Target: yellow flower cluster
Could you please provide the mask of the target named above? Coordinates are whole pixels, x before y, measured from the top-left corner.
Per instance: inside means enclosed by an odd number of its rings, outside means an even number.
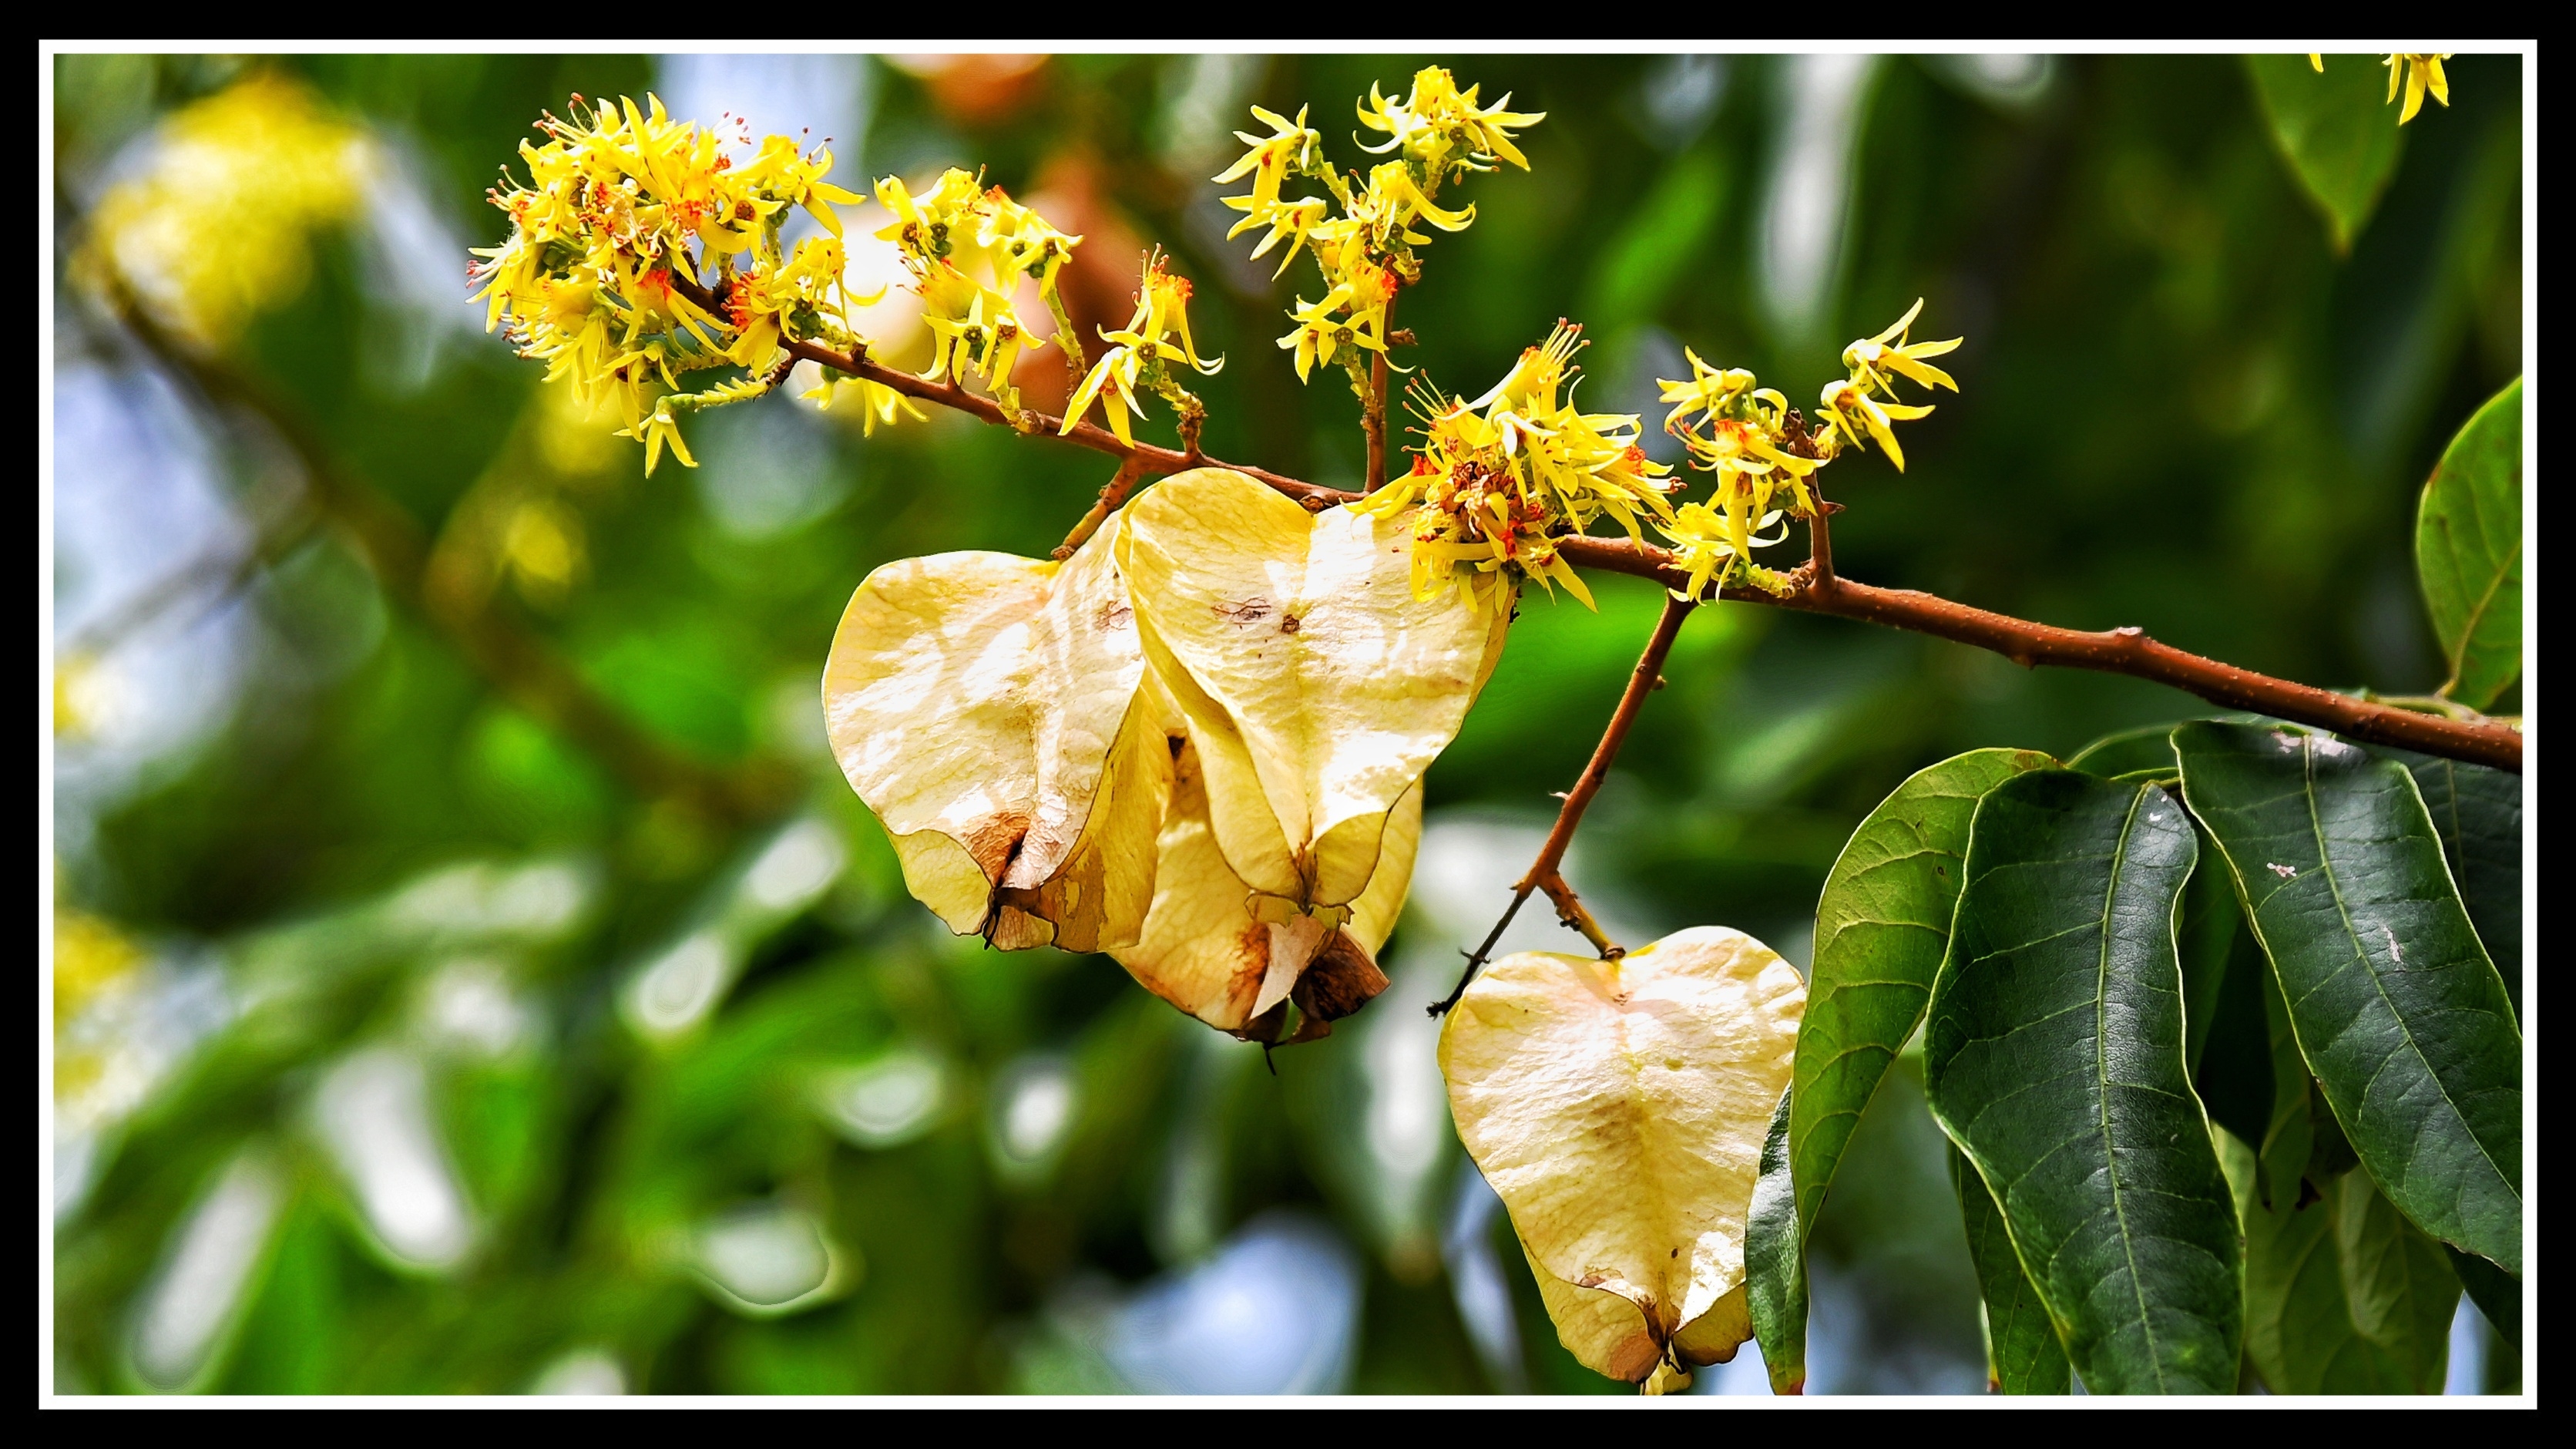
[[[1928,416],[1933,408],[1896,401],[1895,378],[1957,391],[1955,379],[1925,360],[1957,349],[1961,339],[1909,342],[1909,328],[1924,306],[1920,298],[1902,318],[1879,334],[1852,342],[1841,355],[1848,376],[1827,384],[1819,397],[1823,421],[1813,432],[1777,391],[1762,387],[1748,370],[1713,368],[1686,350],[1693,376],[1685,381],[1662,380],[1662,401],[1675,404],[1665,429],[1686,441],[1693,467],[1716,475],[1711,499],[1682,505],[1666,529],[1693,593],[1741,581],[1776,593],[1789,588],[1785,577],[1751,564],[1752,549],[1780,542],[1786,532],[1762,536],[1785,516],[1812,517],[1816,506],[1807,479],[1847,447],[1862,449],[1875,442],[1901,472],[1905,461],[1892,424]],[[1786,508],[1772,506],[1785,495]]]
[[[983,187],[977,177],[952,167],[924,194],[916,198],[898,177],[878,181],[875,195],[895,217],[877,236],[898,246],[923,300],[923,321],[934,337],[934,354],[925,381],[955,380],[961,387],[970,374],[982,378],[987,391],[1012,412],[1019,411],[1018,394],[1008,381],[1021,349],[1039,341],[1028,336],[1010,295],[1022,275],[1034,278],[1057,323],[1057,336],[1068,350],[1080,347],[1057,293],[1058,273],[1083,238],[1062,233],[1031,209],[1012,200],[1001,187]]]
[[[1444,209],[1434,200],[1443,183],[1503,161],[1528,169],[1511,132],[1542,120],[1545,114],[1508,111],[1509,96],[1489,107],[1478,105],[1478,86],[1459,91],[1449,71],[1431,66],[1417,73],[1405,101],[1389,101],[1374,88],[1357,110],[1360,122],[1386,138],[1363,149],[1390,157],[1363,176],[1337,171],[1321,154],[1319,134],[1307,127],[1304,108],[1292,119],[1255,106],[1253,115],[1271,134],[1235,133],[1251,150],[1214,180],[1223,184],[1251,177],[1249,194],[1224,198],[1226,206],[1246,213],[1228,235],[1268,227],[1251,256],[1262,257],[1286,240],[1279,272],[1303,249],[1315,257],[1325,294],[1311,303],[1301,296],[1290,315],[1298,325],[1278,345],[1294,352],[1301,381],[1318,365],[1342,361],[1360,395],[1366,397],[1366,353],[1385,351],[1388,309],[1398,290],[1421,275],[1414,249],[1432,240],[1416,223],[1455,233],[1473,222],[1474,208]],[[1296,198],[1281,195],[1291,176],[1321,184],[1327,195]]]
[[[530,182],[494,189],[490,200],[511,217],[512,232],[500,246],[475,249],[478,299],[488,299],[487,329],[505,322],[523,355],[548,362],[548,380],[569,380],[584,407],[613,401],[629,435],[645,443],[649,474],[667,443],[684,464],[694,466],[675,421],[679,412],[758,396],[770,389],[786,337],[847,340],[839,221],[830,204],[860,199],[822,180],[832,166],[829,151],[802,154],[786,136],[771,136],[749,164],[736,168],[713,131],[670,119],[657,98],[592,106],[575,96],[568,121],[548,115],[539,123],[548,140],[520,144]],[[831,233],[784,249],[779,229],[797,205],[809,210]],[[681,375],[725,366],[752,372],[697,394],[682,392]]]
[[[574,96],[569,119],[543,118],[544,143],[521,143],[529,178],[490,193],[513,225],[502,245],[477,249],[472,274],[488,304],[487,328],[505,325],[523,355],[548,362],[548,380],[568,381],[585,408],[612,402],[654,469],[664,448],[694,467],[677,422],[682,413],[763,396],[784,380],[800,341],[859,354],[867,344],[851,330],[851,309],[877,300],[849,296],[839,205],[863,198],[826,180],[833,163],[829,149],[801,150],[788,136],[770,135],[739,165],[714,130],[669,117],[657,97],[594,106]],[[895,220],[878,235],[897,244],[911,270],[936,347],[926,381],[978,379],[1008,408],[1018,409],[1009,370],[1028,340],[1007,293],[1020,275],[1035,277],[1052,307],[1056,275],[1078,241],[964,172],[952,170],[921,198],[890,177],[875,188]],[[915,409],[890,387],[828,371],[817,397],[828,407],[837,388],[859,390],[869,431]],[[826,231],[787,246],[782,228],[800,207]],[[683,376],[715,368],[741,371],[696,393],[684,390]]]
[[[1664,428],[1685,442],[1693,468],[1716,475],[1709,499],[1674,503],[1682,485],[1638,447],[1636,416],[1584,413],[1571,400],[1580,328],[1562,322],[1542,345],[1528,349],[1505,378],[1480,398],[1458,401],[1417,382],[1410,395],[1426,436],[1410,471],[1352,506],[1355,512],[1387,518],[1410,511],[1412,587],[1425,599],[1459,586],[1479,613],[1506,611],[1520,577],[1564,584],[1588,605],[1590,593],[1560,554],[1561,541],[1607,515],[1638,541],[1649,525],[1671,542],[1694,595],[1739,582],[1785,593],[1789,580],[1751,564],[1754,549],[1783,541],[1785,530],[1765,535],[1787,516],[1812,517],[1816,504],[1807,480],[1847,447],[1881,446],[1901,471],[1904,462],[1891,425],[1932,411],[1895,401],[1894,379],[1956,390],[1955,380],[1925,360],[1954,350],[1960,340],[1913,343],[1906,336],[1921,301],[1895,325],[1844,350],[1847,375],[1822,391],[1823,422],[1812,431],[1784,397],[1744,370],[1714,368],[1687,350],[1691,378],[1661,381],[1661,401],[1674,405]]]
[[[1583,345],[1579,327],[1561,322],[1543,344],[1527,349],[1501,382],[1473,401],[1447,398],[1423,384],[1413,388],[1411,400],[1424,421],[1426,440],[1409,472],[1352,506],[1360,513],[1388,517],[1412,508],[1412,580],[1417,596],[1430,599],[1456,584],[1479,613],[1506,612],[1518,575],[1564,584],[1588,605],[1590,593],[1558,552],[1557,541],[1606,514],[1639,539],[1641,517],[1665,526],[1674,517],[1662,478],[1670,469],[1649,459],[1637,444],[1637,416],[1584,413],[1573,404],[1574,357]]]
[[[282,76],[260,72],[180,111],[167,122],[144,173],[113,188],[98,206],[90,245],[79,263],[93,282],[121,286],[155,317],[202,346],[227,344],[260,311],[285,300],[301,287],[310,269],[309,238],[314,229],[344,220],[355,210],[374,159],[364,132],[328,114],[306,88]]]
[[[1129,418],[1143,415],[1136,395],[1141,388],[1163,397],[1180,416],[1185,437],[1194,434],[1205,407],[1173,377],[1169,364],[1185,363],[1203,375],[1213,375],[1222,369],[1223,359],[1205,360],[1197,354],[1186,311],[1193,290],[1189,280],[1171,272],[1158,248],[1145,256],[1134,315],[1122,329],[1102,331],[1102,338],[1113,345],[1094,366],[1069,400],[1059,432],[1070,433],[1096,398],[1100,399],[1111,428],[1121,442],[1132,442]]]

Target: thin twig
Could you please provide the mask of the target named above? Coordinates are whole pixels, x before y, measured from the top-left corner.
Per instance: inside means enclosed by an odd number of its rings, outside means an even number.
[[[1363,424],[1366,441],[1366,469],[1363,493],[1373,493],[1385,485],[1387,464],[1386,411],[1390,386],[1388,348],[1392,346],[1391,333],[1382,323],[1379,349],[1375,351],[1371,362],[1369,395],[1364,409]],[[1390,296],[1384,311],[1385,322],[1391,323],[1394,299]]]
[[[64,642],[58,652],[63,657],[107,655],[134,632],[159,619],[181,603],[196,597],[196,607],[184,617],[197,618],[229,599],[310,535],[319,520],[316,510],[299,500],[263,526],[245,546],[202,554],[150,584]]]
[[[1723,598],[1860,620],[1988,649],[2023,665],[2080,668],[2146,679],[2182,690],[2213,704],[2331,730],[2360,742],[2388,744],[2520,774],[2524,741],[2520,731],[2500,722],[2455,720],[2266,676],[2163,645],[2134,627],[2089,633],[2039,624],[1914,591],[1880,588],[1803,568],[1796,589],[1780,597],[1749,587],[1728,587]],[[1355,499],[1355,495],[1264,470],[1143,443],[1126,443],[1087,421],[1064,435],[1068,442],[1115,456],[1140,459],[1143,473],[1158,476],[1207,465],[1242,472],[1316,512]],[[997,404],[964,391],[812,343],[790,340],[783,345],[800,357],[1005,426],[1010,422]],[[1687,588],[1688,577],[1664,548],[1626,540],[1573,536],[1558,540],[1560,557],[1574,566],[1647,578],[1670,588]],[[1038,427],[1053,433],[1061,420],[1030,412]],[[675,291],[688,286],[675,276]]]
[[[1096,533],[1109,514],[1119,508],[1141,477],[1143,471],[1134,457],[1122,461],[1110,482],[1101,489],[1097,501],[1076,524],[1062,544],[1053,551],[1052,557],[1059,561],[1067,559]]]
[[[1561,921],[1584,934],[1606,960],[1623,954],[1623,949],[1608,937],[1561,876],[1562,862],[1583,814],[1602,786],[1648,695],[1662,683],[1662,668],[1683,621],[1697,605],[1683,596],[1668,595],[1659,621],[1581,778],[1566,794],[1556,822],[1529,871],[1515,886],[1513,901],[1481,946],[1470,957],[1454,990],[1429,1010],[1433,1016],[1443,1015],[1458,1002],[1516,912],[1534,891],[1544,890],[1557,906]]]
[[[549,644],[495,611],[446,609],[424,584],[429,545],[413,518],[375,486],[344,466],[306,420],[254,378],[175,339],[120,287],[109,298],[126,330],[167,369],[193,386],[209,403],[254,417],[294,454],[305,473],[310,504],[351,542],[388,593],[420,610],[505,697],[602,761],[642,795],[681,797],[721,820],[748,820],[771,814],[785,798],[785,779],[760,771],[728,772],[712,769],[671,751],[631,722],[596,692]]]

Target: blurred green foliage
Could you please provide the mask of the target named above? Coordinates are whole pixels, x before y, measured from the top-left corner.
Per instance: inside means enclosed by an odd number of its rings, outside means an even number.
[[[700,469],[642,477],[640,449],[568,441],[537,380],[457,299],[454,317],[414,315],[353,240],[242,342],[239,356],[449,557],[493,576],[487,607],[550,644],[634,727],[700,766],[797,782],[747,819],[636,788],[593,744],[539,723],[324,529],[247,576],[236,691],[209,731],[64,814],[61,898],[150,946],[139,990],[207,996],[130,1109],[106,1115],[58,1202],[55,1370],[64,1389],[515,1393],[541,1380],[673,1392],[940,1392],[1116,1386],[1084,1309],[1197,1262],[1273,1207],[1334,1223],[1362,1264],[1347,1384],[1358,1391],[1608,1390],[1556,1348],[1509,1232],[1466,1213],[1444,1114],[1431,1149],[1378,1151],[1409,1077],[1389,1018],[1416,1013],[1473,923],[1416,910],[1389,956],[1427,963],[1333,1040],[1262,1058],[1153,1002],[1104,958],[995,954],[946,936],[905,897],[888,848],[823,751],[815,680],[837,614],[860,577],[884,560],[966,547],[1044,553],[1108,475],[1099,458],[944,416],[872,438],[779,400],[696,423]],[[2427,690],[2445,670],[2416,602],[2408,531],[2419,483],[2458,421],[2521,369],[2519,68],[2502,56],[2454,60],[2451,105],[2424,113],[2346,257],[2277,148],[2245,66],[2229,57],[2059,57],[2007,84],[1954,60],[1867,63],[1844,146],[1809,147],[1817,89],[1797,58],[1483,56],[1458,71],[1548,118],[1524,139],[1533,168],[1474,179],[1475,228],[1439,246],[1402,306],[1414,362],[1451,389],[1479,391],[1563,314],[1588,324],[1589,405],[1645,413],[1684,347],[1810,398],[1846,340],[1927,299],[1925,335],[1964,334],[1958,396],[1908,436],[1909,474],[1862,460],[1834,473],[1842,571],[2073,627],[2139,624],[2178,646],[2320,685]],[[1737,924],[1802,961],[1821,878],[1860,815],[1914,768],[1978,745],[2070,752],[2102,732],[2193,712],[2181,695],[1840,622],[1725,605],[1693,620],[1585,833],[1582,869],[1636,930]],[[1314,114],[1345,165],[1344,106],[1425,57],[1078,57],[985,87],[853,60],[840,179],[977,163],[1016,193],[1079,194],[1097,247],[1158,240],[1199,284],[1211,454],[1348,485],[1362,459],[1354,402],[1335,378],[1301,389],[1272,343],[1293,290],[1226,244],[1212,176],[1245,103]],[[651,58],[414,56],[56,60],[57,254],[160,116],[264,63],[298,74],[390,144],[439,231],[464,246],[501,233],[480,192],[543,108],[670,85]],[[1975,1279],[1920,1089],[1900,1072],[1871,1113],[1819,1229],[1817,1392],[1977,1387]],[[1657,605],[1637,580],[1600,578],[1600,611],[1532,598],[1485,699],[1429,779],[1432,819],[1544,818],[1589,753]],[[57,365],[137,388],[154,367],[60,276]],[[487,520],[535,502],[576,533],[580,568],[552,585],[497,564]],[[1783,305],[1782,209],[1818,187],[1828,199],[1813,308]],[[282,466],[265,436],[191,404],[225,487],[247,499]],[[1468,1261],[1501,1264],[1509,1341],[1479,1344]],[[766,1304],[750,1262],[815,1270]],[[186,1289],[218,1309],[197,1325],[170,1318]],[[1122,292],[1126,258],[1102,255],[1099,288]]]

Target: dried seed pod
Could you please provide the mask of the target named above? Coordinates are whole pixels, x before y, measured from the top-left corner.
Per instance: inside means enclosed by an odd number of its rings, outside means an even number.
[[[1213,840],[1234,875],[1287,910],[1339,921],[1376,876],[1389,813],[1453,736],[1501,648],[1506,625],[1455,598],[1416,599],[1409,578],[1409,539],[1404,525],[1334,507],[1316,516],[1242,473],[1204,467],[1167,478],[1130,505],[1120,554],[1136,595],[1142,648],[1183,713],[1200,764]]]
[[[1292,997],[1301,1014],[1298,1041],[1328,1033],[1330,1021],[1354,1012],[1385,987],[1373,956],[1394,926],[1409,884],[1420,833],[1420,788],[1409,790],[1388,815],[1376,871],[1339,926],[1257,894],[1229,865],[1216,842],[1200,760],[1192,744],[1176,738],[1175,774],[1160,839],[1152,909],[1135,944],[1111,952],[1142,985],[1180,1009],[1222,1030],[1264,1041],[1277,1041]]]
[[[824,675],[823,696],[831,743],[847,779],[888,829],[912,893],[961,934],[980,933],[1005,950],[1051,943],[1073,950],[1105,949],[1134,941],[1151,899],[1156,841],[1171,769],[1158,709],[1142,692],[1144,665],[1125,582],[1116,563],[1117,520],[1060,564],[989,552],[958,552],[886,564],[861,583],[841,621]]]
[[[1508,1207],[1566,1347],[1595,1371],[1631,1382],[1728,1358],[1750,1332],[1743,1289],[1745,1228],[1770,1116],[1788,1082],[1805,989],[1794,969],[1758,941],[1725,927],[1686,929],[1613,961],[1527,952],[1491,963],[1447,1017],[1439,1051],[1460,1138]]]

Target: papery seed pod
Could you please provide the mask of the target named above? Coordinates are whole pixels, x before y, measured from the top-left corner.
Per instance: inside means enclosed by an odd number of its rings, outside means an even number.
[[[1439,1054],[1461,1140],[1508,1208],[1566,1348],[1595,1371],[1631,1382],[1727,1359],[1751,1332],[1744,1294],[1746,1224],[1770,1118],[1788,1079],[1806,993],[1796,971],[1761,943],[1728,928],[1689,928],[1614,960],[1526,952],[1491,963],[1447,1016]]]
[[[827,723],[836,758],[853,787],[886,826],[912,893],[961,934],[982,934],[1004,950],[1052,943],[1074,951],[1105,949],[1134,941],[1152,898],[1155,845],[1170,781],[1160,710],[1141,693],[1144,667],[1127,590],[1115,560],[1116,520],[1061,564],[986,552],[957,552],[884,565],[856,590],[836,635],[822,685]]]
[[[1140,643],[1182,713],[1199,763],[1213,839],[1226,864],[1276,915],[1311,914],[1337,925],[1376,875],[1390,812],[1454,735],[1502,646],[1506,623],[1455,598],[1418,600],[1409,581],[1409,536],[1404,525],[1334,507],[1316,516],[1243,474],[1209,467],[1168,478],[1130,504],[1120,553],[1137,601]]]
[[[1408,791],[1388,817],[1375,874],[1338,925],[1311,914],[1284,911],[1274,897],[1267,904],[1230,868],[1216,842],[1202,770],[1194,748],[1176,737],[1175,777],[1161,834],[1153,906],[1136,943],[1111,952],[1141,984],[1170,1003],[1216,1028],[1264,1042],[1280,1041],[1292,1002],[1301,1017],[1291,1041],[1328,1035],[1330,1022],[1353,1013],[1386,986],[1374,959],[1400,914],[1420,837],[1420,787]]]

